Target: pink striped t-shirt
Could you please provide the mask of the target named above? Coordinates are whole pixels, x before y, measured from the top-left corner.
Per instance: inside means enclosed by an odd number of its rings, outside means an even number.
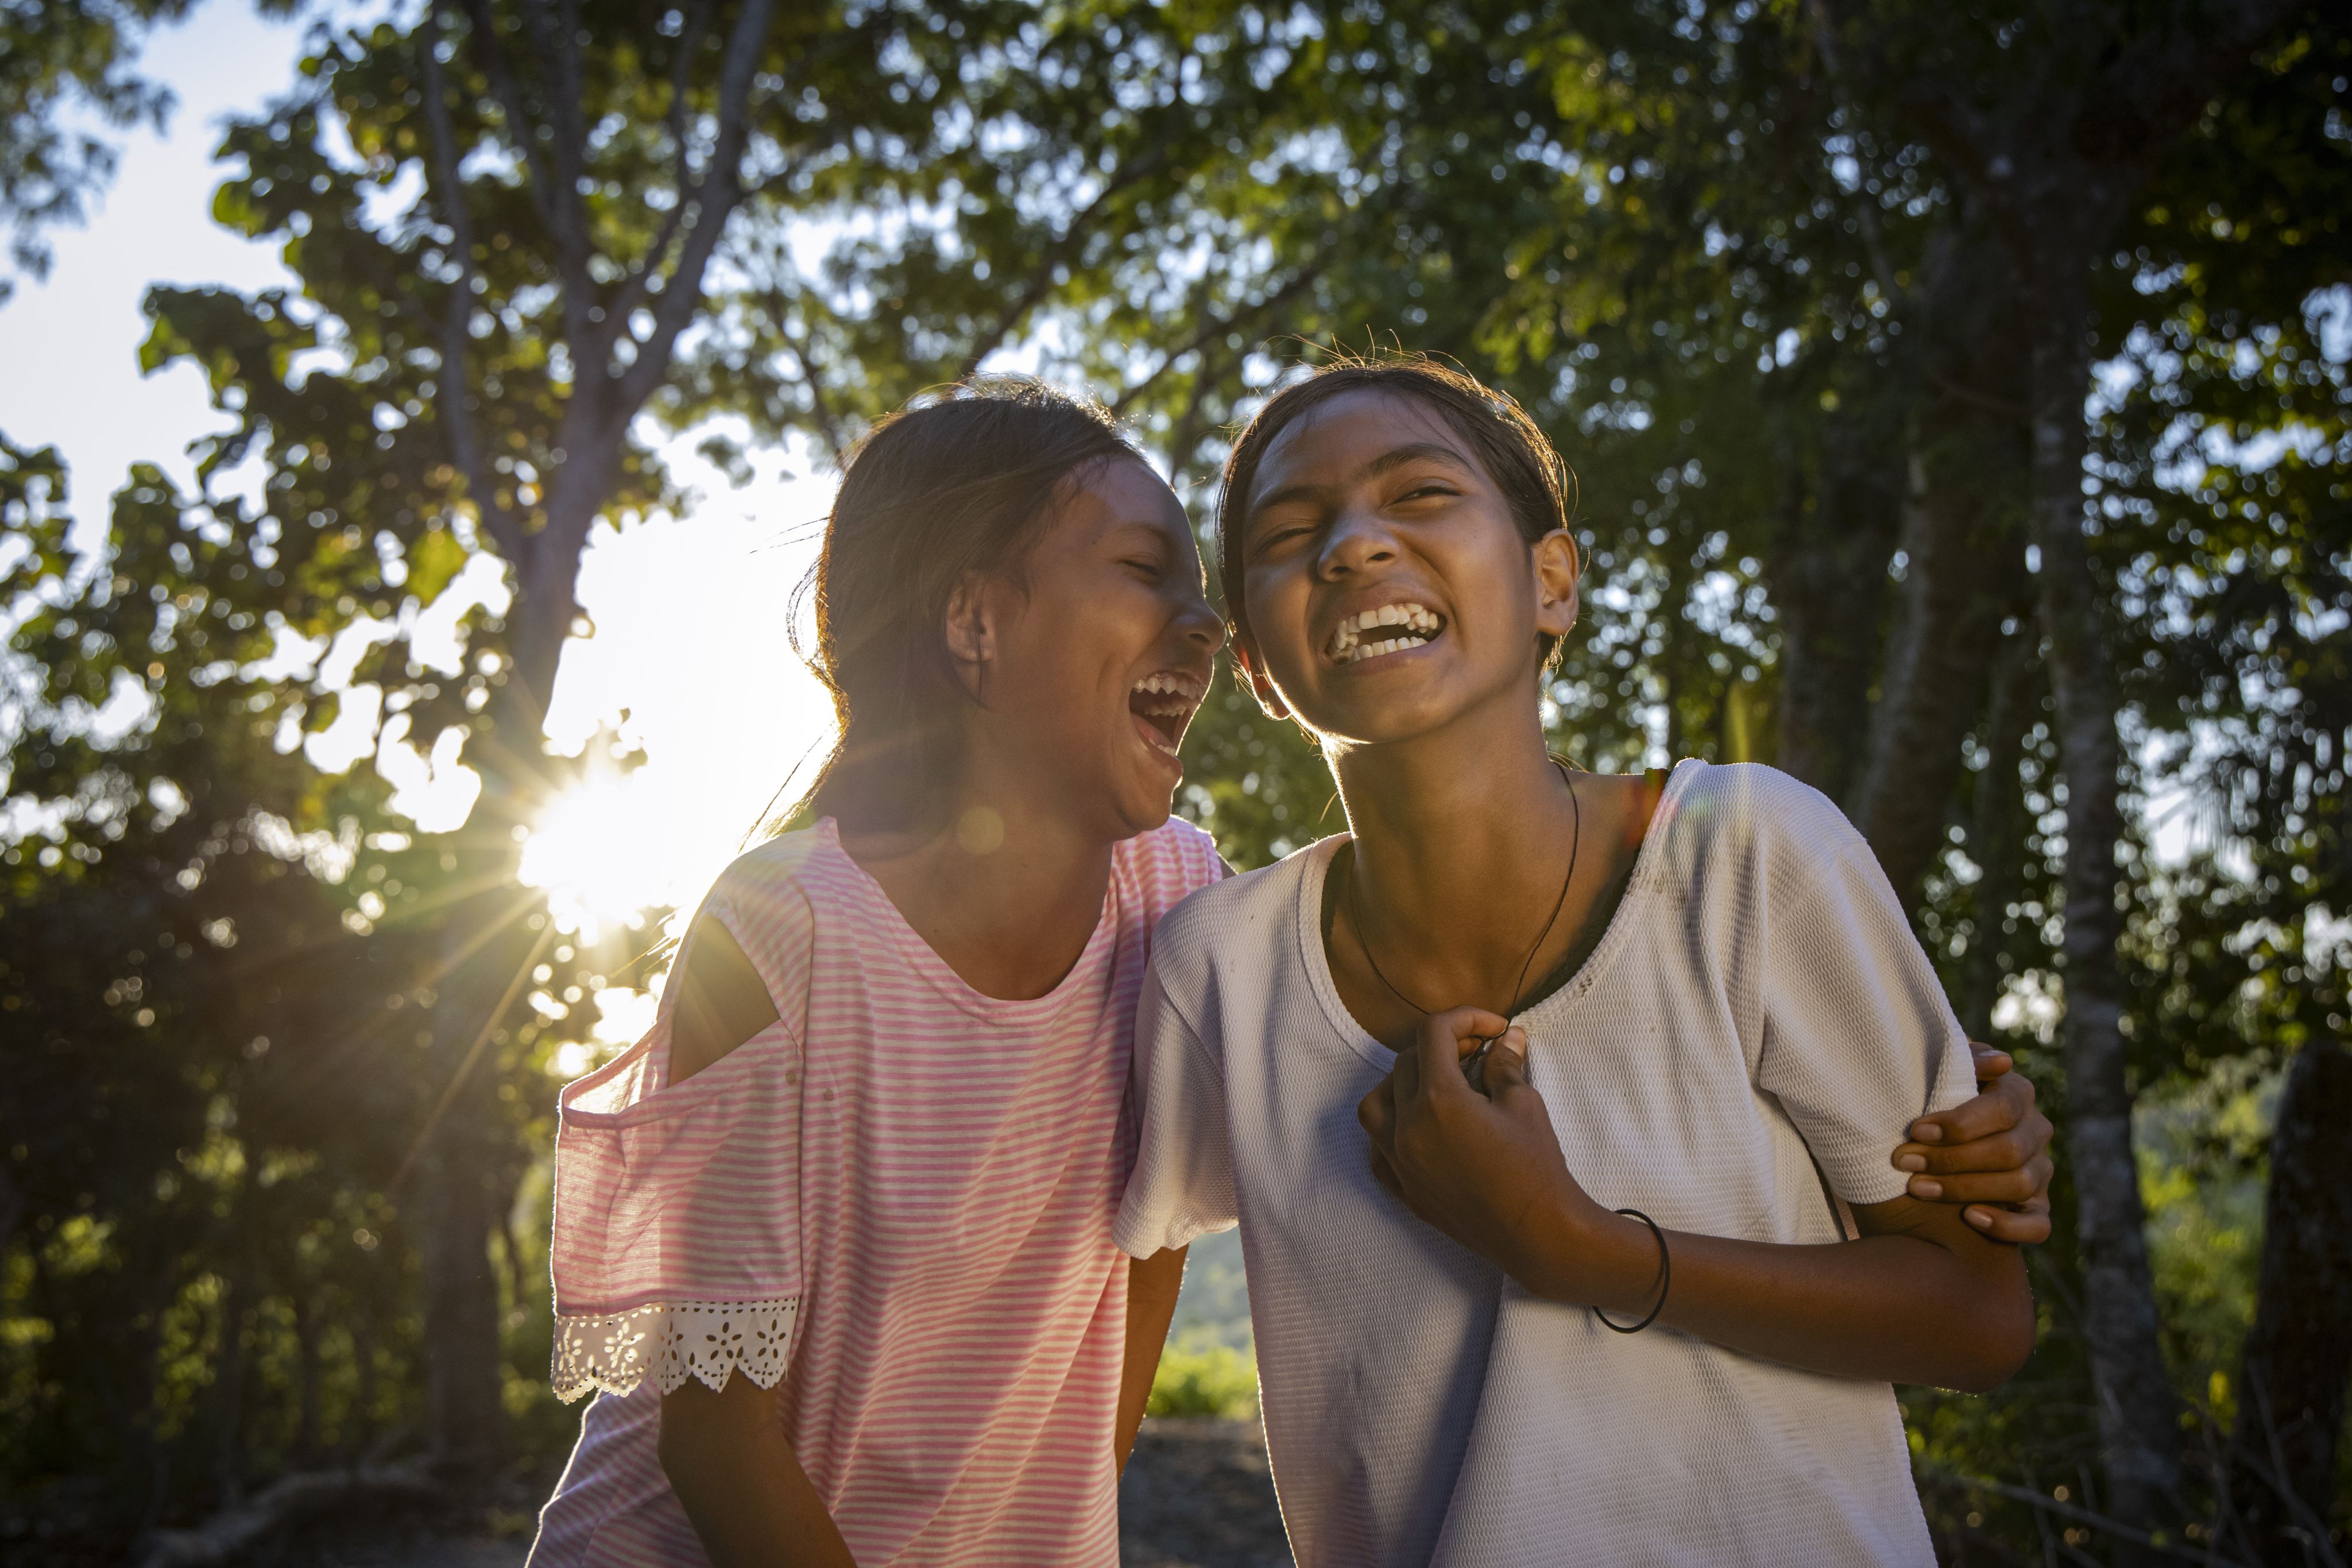
[[[683,1084],[666,1081],[674,986],[645,1040],[561,1093],[554,1200],[555,1392],[567,1400],[597,1387],[564,1477],[543,1511],[530,1568],[702,1564],[707,1558],[656,1458],[660,1396],[694,1375],[715,1388],[738,1371],[765,1388],[783,1379],[782,1419],[795,1454],[861,1564],[1117,1564],[1112,1429],[1123,1353],[1127,1261],[1110,1236],[1133,1147],[1125,1099],[1134,1009],[1158,918],[1223,872],[1208,836],[1178,820],[1117,846],[1101,921],[1070,973],[1045,998],[1014,1002],[977,994],[913,931],[825,821],[745,854],[723,875],[702,911],[725,924],[770,988],[780,1019]]]

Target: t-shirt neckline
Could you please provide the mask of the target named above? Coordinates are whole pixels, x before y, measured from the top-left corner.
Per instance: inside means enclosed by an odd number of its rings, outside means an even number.
[[[1116,848],[1097,922],[1077,957],[1051,991],[1034,998],[994,998],[974,988],[912,927],[884,888],[840,843],[837,821],[827,815],[814,824],[822,854],[830,862],[853,899],[866,906],[868,930],[879,935],[900,953],[910,969],[961,1010],[991,1022],[1016,1022],[1053,1016],[1084,992],[1105,948],[1116,936],[1119,868]]]
[[[1297,935],[1302,963],[1328,1021],[1350,1050],[1384,1072],[1392,1067],[1398,1055],[1366,1030],[1339,997],[1321,937],[1320,915],[1325,880],[1339,846],[1351,839],[1342,832],[1318,841],[1305,852],[1308,860],[1297,888]],[[1669,820],[1668,812],[1691,779],[1708,765],[1701,758],[1684,758],[1672,768],[1640,847],[1623,894],[1604,932],[1571,977],[1513,1018],[1531,1032],[1549,1013],[1590,988],[1625,939],[1621,934],[1633,924],[1632,914],[1652,882],[1653,859]]]

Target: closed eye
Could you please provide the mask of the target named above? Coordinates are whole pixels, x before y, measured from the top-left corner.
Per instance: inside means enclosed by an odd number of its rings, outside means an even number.
[[[1276,546],[1291,539],[1312,533],[1314,529],[1304,523],[1289,525],[1274,525],[1264,528],[1253,543],[1252,553],[1260,556]]]

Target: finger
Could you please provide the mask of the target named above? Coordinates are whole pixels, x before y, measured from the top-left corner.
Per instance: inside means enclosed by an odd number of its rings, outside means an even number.
[[[1486,1038],[1499,1035],[1508,1028],[1508,1019],[1477,1008],[1462,1007],[1433,1014],[1420,1026],[1415,1052],[1419,1072],[1415,1093],[1444,1092],[1446,1083],[1464,1092],[1471,1092],[1457,1069],[1465,1051],[1465,1041],[1472,1051]]]
[[[1370,1157],[1370,1170],[1375,1179],[1383,1189],[1401,1202],[1404,1201],[1403,1190],[1391,1161],[1376,1147]]]
[[[1972,1228],[1994,1240],[2019,1245],[2040,1244],[2048,1241],[2052,1227],[2047,1203],[2013,1209],[1974,1206],[1962,1209],[1963,1218]]]
[[[1916,1120],[1908,1129],[1910,1140],[1927,1144],[1954,1145],[2004,1131],[2020,1124],[2032,1108],[2032,1091],[2030,1082],[2013,1072],[1998,1077],[1989,1088],[1952,1109]]]
[[[1392,1133],[1394,1123],[1394,1092],[1390,1081],[1384,1080],[1360,1101],[1358,1114],[1360,1124],[1377,1145],[1384,1143]]]
[[[1528,1088],[1527,1037],[1523,1029],[1513,1025],[1496,1041],[1485,1060],[1483,1079],[1485,1090],[1490,1099],[1500,1100],[1507,1091]]]
[[[2032,1200],[2041,1189],[2036,1176],[2026,1169],[2013,1169],[1990,1173],[1940,1177],[1917,1175],[1910,1178],[1907,1189],[1911,1197],[1927,1201],[1949,1204],[2019,1204]]]
[[[1908,1143],[1898,1146],[1892,1159],[1895,1168],[1910,1173],[1935,1176],[1948,1176],[2018,1169],[2042,1152],[2040,1140],[2032,1127],[2016,1127],[1953,1146]]]
[[[2012,1071],[2015,1061],[2009,1052],[1979,1042],[1970,1041],[1969,1046],[1974,1064],[1975,1074],[1980,1088],[1986,1086],[1991,1081]]]
[[[1398,1053],[1385,1082],[1391,1089],[1392,1103],[1409,1102],[1418,1092],[1420,1078],[1420,1058],[1416,1049],[1409,1047]]]

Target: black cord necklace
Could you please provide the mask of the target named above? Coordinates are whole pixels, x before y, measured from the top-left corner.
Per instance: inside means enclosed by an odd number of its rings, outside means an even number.
[[[1502,1014],[1507,1019],[1517,1012],[1529,969],[1564,907],[1580,851],[1580,805],[1569,768],[1556,757],[1549,758],[1559,770],[1569,792],[1574,817],[1570,856],[1554,908],[1528,952],[1513,988],[1510,1003]],[[1386,976],[1370,949],[1357,899],[1358,880],[1354,868],[1354,853],[1352,844],[1347,872],[1346,897],[1349,917],[1360,950],[1374,975],[1397,1000],[1425,1019],[1433,1010],[1418,1004]],[[1480,1049],[1463,1063],[1464,1072],[1475,1082],[1487,1051],[1500,1036],[1482,1037]]]

